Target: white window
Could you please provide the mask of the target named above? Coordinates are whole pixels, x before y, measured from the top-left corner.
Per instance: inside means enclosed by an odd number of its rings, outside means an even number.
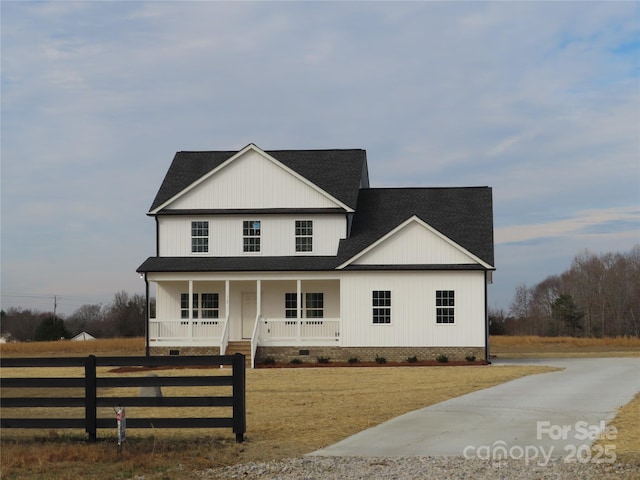
[[[321,291],[317,293],[306,293],[302,295],[303,305],[303,310],[304,318],[324,318],[324,295]],[[285,318],[298,318],[297,293],[285,293]]]
[[[208,221],[192,221],[191,224],[191,235],[192,239],[191,243],[192,253],[204,253],[208,252],[208,244],[209,226]]]
[[[285,318],[298,318],[297,299],[297,293],[285,293]]]
[[[373,321],[374,324],[391,324],[391,291],[372,291]]]
[[[243,252],[260,252],[261,230],[261,222],[257,220],[253,220],[249,221],[243,221]]]
[[[215,319],[219,318],[219,293],[201,293],[201,319]]]
[[[295,248],[296,252],[311,252],[313,247],[313,221],[309,220],[295,220]]]
[[[324,318],[324,297],[323,293],[306,293],[305,298],[306,318]]]
[[[192,315],[192,319],[215,319],[219,318],[219,293],[201,293],[203,294],[194,293],[193,296]],[[181,319],[189,319],[189,298],[188,293],[181,293]],[[208,324],[209,322],[203,320],[202,324]]]
[[[189,298],[188,293],[181,293],[181,319],[189,319]],[[198,303],[199,297],[197,293],[193,293],[192,318],[197,320],[198,316]]]
[[[453,324],[455,320],[455,293],[451,290],[438,290],[436,293],[436,322],[439,324]]]

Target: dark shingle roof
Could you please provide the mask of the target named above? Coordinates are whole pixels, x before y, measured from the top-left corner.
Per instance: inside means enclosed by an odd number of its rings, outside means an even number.
[[[356,211],[353,220],[350,237],[340,241],[338,256],[245,257],[150,257],[138,268],[139,272],[186,271],[330,271],[349,260],[414,215],[491,266],[494,266],[492,189],[487,187],[437,188],[388,188],[370,189],[365,151],[361,149],[335,150],[278,150],[265,152]],[[236,151],[182,152],[176,154],[150,209],[152,211],[236,154]],[[474,269],[478,265],[445,265],[383,266],[351,265],[347,269],[429,269],[440,270],[450,268]],[[167,214],[190,214],[195,212],[165,209],[159,212]],[[228,210],[210,210],[210,214],[224,214],[233,212]],[[282,213],[285,211],[275,210],[264,213]]]
[[[366,151],[361,149],[334,149],[330,150],[274,150],[265,152],[351,208],[355,208],[361,181],[368,187],[368,177],[366,161]],[[150,211],[154,210],[197,180],[226,161],[238,152],[232,151],[202,151],[198,152],[182,151],[176,153],[162,184],[151,206]]]
[[[386,188],[361,190],[351,232],[350,239],[341,241],[339,255],[344,261],[348,260],[414,215],[441,233],[489,264],[494,266],[492,189],[488,187],[466,187],[464,188]]]
[[[282,272],[307,271],[334,271],[341,263],[338,257],[331,256],[285,257],[263,257],[255,256],[253,257],[150,257],[138,268],[136,272],[245,272],[278,271]],[[480,270],[485,269],[478,264],[455,264],[451,265],[434,264],[430,265],[357,265],[347,269],[352,270],[443,270]]]
[[[308,256],[270,257],[252,256],[250,257],[150,257],[138,268],[137,272],[213,272],[250,271],[324,271],[333,270],[338,265],[336,256]]]
[[[204,271],[327,271],[333,270],[353,257],[410,218],[415,215],[435,229],[490,265],[494,264],[492,190],[488,187],[464,187],[460,188],[388,188],[360,190],[350,238],[341,240],[337,256],[252,257],[151,257],[138,268],[139,272]],[[477,269],[478,265],[388,265],[382,266],[360,265],[346,266],[347,269],[371,270],[406,269],[422,270]]]

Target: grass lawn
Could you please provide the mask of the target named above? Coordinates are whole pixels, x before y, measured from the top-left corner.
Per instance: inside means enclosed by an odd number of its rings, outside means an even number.
[[[213,467],[253,461],[265,461],[301,455],[330,444],[401,414],[451,398],[527,375],[551,371],[546,367],[520,366],[441,366],[431,367],[260,369],[247,371],[247,431],[245,443],[236,444],[234,435],[228,430],[177,431],[173,430],[129,430],[122,453],[117,451],[115,431],[99,431],[99,441],[88,445],[82,431],[2,431],[0,459],[2,479],[74,479],[78,478],[111,479],[177,479],[198,478],[195,471]],[[619,422],[616,450],[620,461],[638,461],[640,430],[640,395],[633,402],[622,409],[614,422]],[[104,344],[96,352],[52,351],[53,345],[71,342],[55,342],[27,352],[0,350],[1,355],[46,356],[141,354],[138,350],[129,351],[121,343],[111,351]],[[135,415],[135,409],[127,409],[128,416]],[[195,374],[196,371],[182,371],[178,374]],[[617,350],[620,346],[611,346],[610,350]],[[10,373],[2,371],[3,378]]]
[[[599,339],[594,338],[519,336],[491,336],[490,341],[490,354],[499,358],[554,358],[577,357],[640,357],[640,337],[620,337]]]

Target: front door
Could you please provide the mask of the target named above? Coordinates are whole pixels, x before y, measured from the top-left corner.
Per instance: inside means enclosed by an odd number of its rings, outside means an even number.
[[[256,318],[257,312],[257,298],[255,293],[242,292],[242,339],[251,339]]]

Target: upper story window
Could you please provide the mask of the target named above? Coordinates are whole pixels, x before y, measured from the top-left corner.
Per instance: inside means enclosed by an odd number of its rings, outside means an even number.
[[[373,321],[374,324],[391,324],[391,291],[372,291]]]
[[[309,220],[295,220],[295,248],[296,252],[311,252],[313,248],[313,221]]]
[[[261,222],[256,220],[249,221],[243,221],[243,252],[260,252],[261,228]]]
[[[455,320],[455,292],[451,290],[438,290],[436,293],[436,322],[439,324],[453,324]]]
[[[209,221],[192,221],[191,224],[191,238],[192,236],[191,245],[192,253],[204,253],[208,252]]]

